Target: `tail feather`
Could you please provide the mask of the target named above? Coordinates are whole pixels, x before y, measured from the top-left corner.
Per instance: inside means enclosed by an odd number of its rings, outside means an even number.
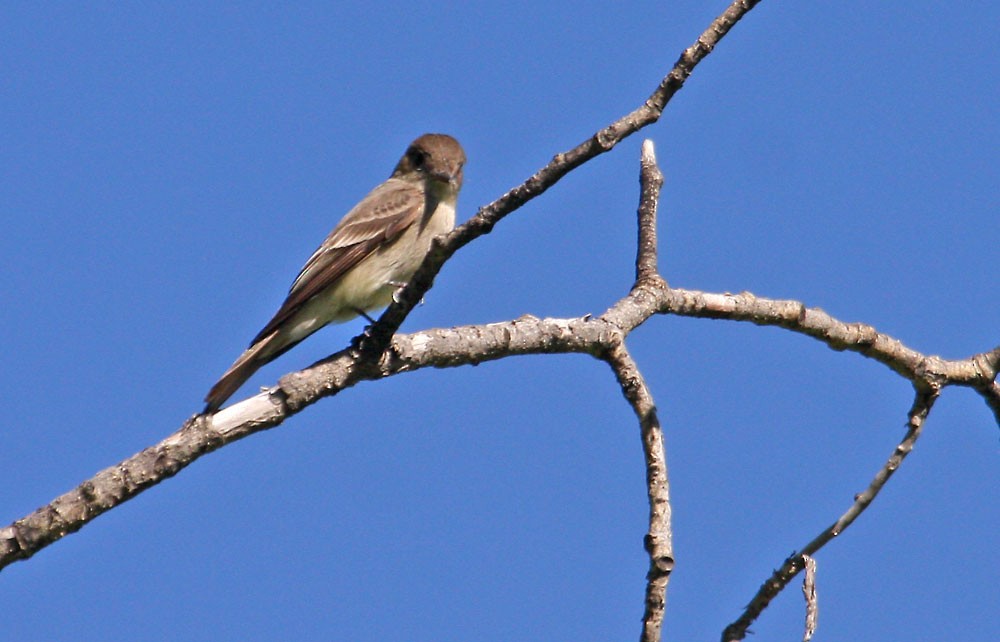
[[[254,344],[243,353],[218,380],[206,396],[204,414],[214,413],[260,368],[276,358],[281,353],[268,349],[277,333],[273,334]]]

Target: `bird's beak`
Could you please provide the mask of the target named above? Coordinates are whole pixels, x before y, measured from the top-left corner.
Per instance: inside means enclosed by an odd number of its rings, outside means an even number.
[[[450,185],[453,188],[457,188],[459,182],[459,178],[461,171],[460,167],[450,171],[443,171],[433,172],[431,175],[434,180]]]

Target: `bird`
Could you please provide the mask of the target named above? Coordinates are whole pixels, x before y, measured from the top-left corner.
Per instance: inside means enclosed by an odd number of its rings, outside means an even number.
[[[420,136],[411,143],[387,180],[373,189],[345,215],[307,261],[293,282],[285,300],[273,317],[253,339],[248,347],[220,378],[206,396],[204,414],[214,413],[262,366],[272,361],[327,324],[344,322],[361,315],[371,321],[367,312],[388,306],[397,291],[409,281],[429,251],[432,239],[454,229],[457,197],[462,184],[466,154],[458,141],[449,135],[429,133]]]

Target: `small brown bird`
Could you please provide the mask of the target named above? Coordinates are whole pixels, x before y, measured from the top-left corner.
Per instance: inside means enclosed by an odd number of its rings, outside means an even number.
[[[454,229],[457,196],[463,180],[462,170],[466,160],[463,149],[454,138],[443,134],[426,134],[413,141],[387,181],[376,187],[342,219],[309,259],[293,283],[286,299],[275,315],[251,342],[250,346],[222,376],[206,396],[205,414],[214,412],[258,370],[325,325],[347,321],[366,312],[389,305],[395,292],[411,278],[426,256],[433,238]]]

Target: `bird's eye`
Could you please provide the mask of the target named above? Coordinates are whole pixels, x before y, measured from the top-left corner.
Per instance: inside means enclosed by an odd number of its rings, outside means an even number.
[[[411,149],[409,153],[410,159],[412,164],[415,169],[423,169],[426,159],[426,155],[423,151],[416,149]]]

